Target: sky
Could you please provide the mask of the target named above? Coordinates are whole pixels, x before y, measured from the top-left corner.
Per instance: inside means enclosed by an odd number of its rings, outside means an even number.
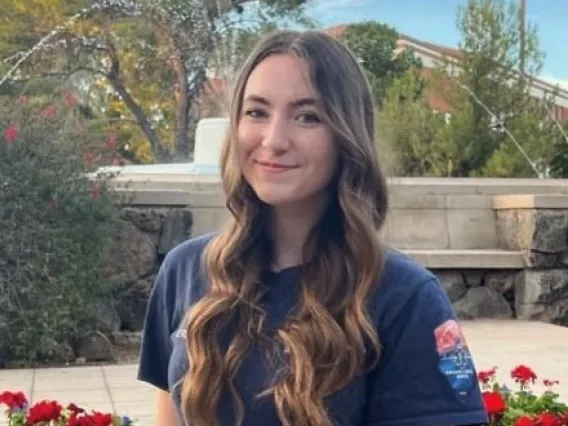
[[[460,36],[456,26],[457,7],[467,4],[467,0],[312,0],[309,14],[321,24],[325,26],[368,20],[377,20],[393,26],[400,32],[412,37],[437,44],[456,47]],[[568,88],[568,46],[565,42],[568,38],[568,0],[526,0],[527,22],[537,26],[540,45],[546,56],[541,77],[562,85]]]

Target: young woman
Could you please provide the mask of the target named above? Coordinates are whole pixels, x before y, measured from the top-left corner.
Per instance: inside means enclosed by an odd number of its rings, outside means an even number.
[[[230,131],[221,159],[222,179],[232,220],[218,233],[192,238],[170,252],[163,263],[148,304],[138,378],[159,388],[157,425],[226,426],[452,426],[481,424],[487,421],[472,359],[450,303],[435,276],[400,253],[382,248],[377,235],[387,214],[387,187],[377,160],[373,103],[369,87],[359,63],[341,43],[320,32],[278,32],[262,40],[245,63],[234,89]]]

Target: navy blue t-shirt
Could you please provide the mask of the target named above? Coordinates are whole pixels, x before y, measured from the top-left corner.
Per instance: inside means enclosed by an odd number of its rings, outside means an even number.
[[[487,420],[472,359],[449,299],[434,275],[400,252],[392,251],[387,254],[386,262],[371,303],[371,312],[382,346],[381,359],[374,370],[356,378],[344,388],[325,401],[337,426],[452,426],[484,424]],[[138,378],[172,394],[179,413],[181,382],[188,365],[185,349],[185,329],[182,323],[186,310],[204,294],[206,285],[200,269],[202,251],[213,234],[190,239],[173,249],[166,257],[160,269],[149,302],[143,335]],[[266,365],[262,349],[255,345],[245,359],[235,379],[235,384],[245,404],[246,409],[244,425],[249,426],[281,426],[274,404],[268,396],[260,400],[254,397],[264,390],[274,376],[274,365]],[[262,300],[271,326],[278,325],[297,302],[299,283],[299,268],[289,268],[279,272],[266,272],[262,283],[269,289]],[[222,426],[234,426],[232,404],[227,392],[219,406],[219,416]]]

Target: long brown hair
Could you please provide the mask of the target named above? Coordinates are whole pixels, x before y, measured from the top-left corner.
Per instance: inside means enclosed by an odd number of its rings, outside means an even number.
[[[342,388],[357,375],[375,365],[380,353],[380,341],[368,312],[368,301],[380,274],[383,256],[378,234],[387,213],[387,187],[377,159],[374,136],[375,117],[372,97],[368,82],[357,60],[345,46],[324,33],[313,31],[302,32],[280,31],[265,37],[251,53],[240,72],[232,98],[229,135],[223,149],[221,161],[222,180],[232,218],[225,228],[209,242],[203,257],[203,267],[210,285],[208,293],[191,307],[187,316],[187,347],[189,367],[182,386],[182,410],[185,418],[194,426],[218,426],[217,411],[221,394],[225,388],[232,393],[238,425],[242,424],[244,407],[232,381],[250,344],[262,337],[265,313],[260,302],[260,279],[270,260],[270,244],[267,235],[267,206],[262,203],[242,176],[235,153],[236,137],[246,82],[253,69],[270,54],[292,54],[306,61],[310,68],[311,82],[324,107],[325,120],[332,129],[339,153],[331,203],[312,231],[304,247],[299,300],[289,319],[277,331],[271,341],[287,351],[288,368],[272,388],[262,394],[273,395],[278,414],[284,426],[328,426],[333,423],[325,407],[325,398]],[[220,344],[220,333],[230,325],[236,329],[227,347]]]

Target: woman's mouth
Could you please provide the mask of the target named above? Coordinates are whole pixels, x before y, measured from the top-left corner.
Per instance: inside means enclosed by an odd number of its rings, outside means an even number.
[[[292,170],[298,167],[299,166],[265,161],[256,161],[256,164],[262,168],[264,170],[268,172],[275,173],[280,173]]]

